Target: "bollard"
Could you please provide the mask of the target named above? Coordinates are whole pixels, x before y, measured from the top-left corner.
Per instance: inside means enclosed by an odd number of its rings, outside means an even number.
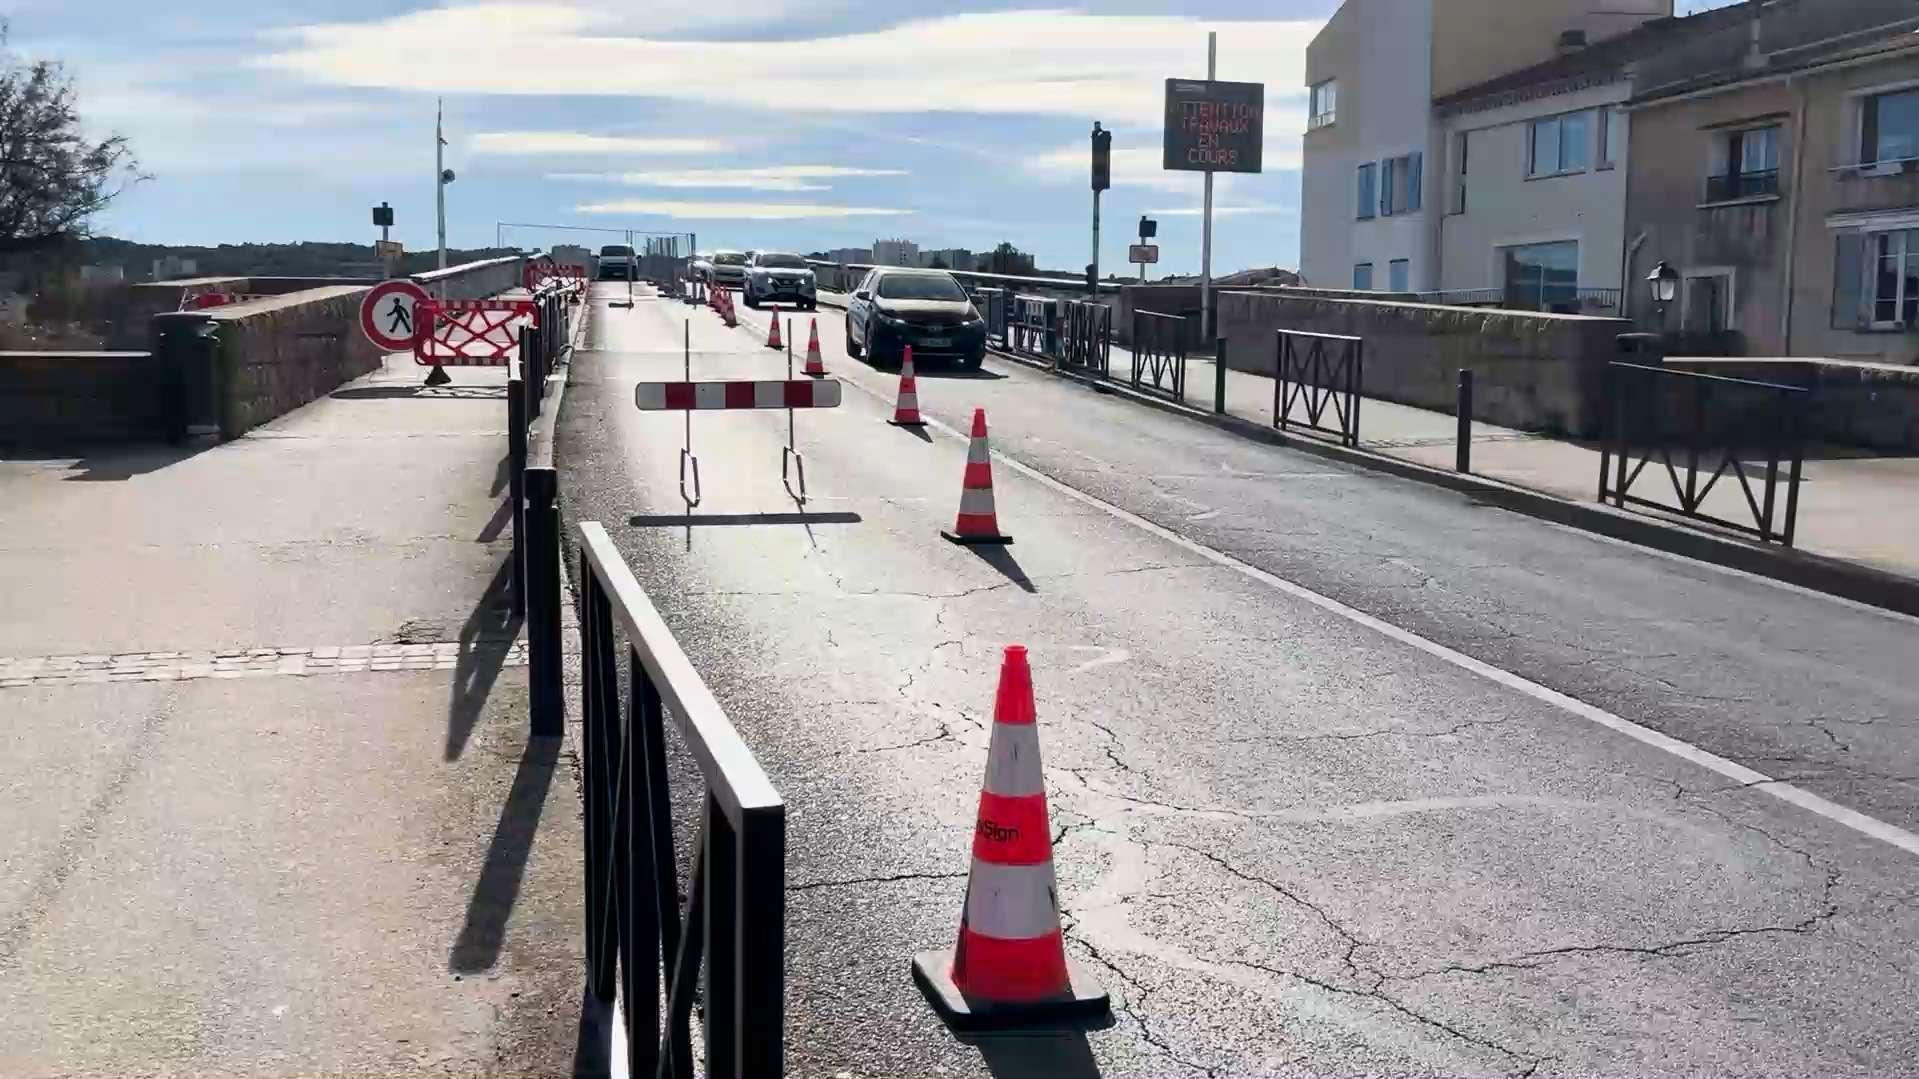
[[[526,368],[522,375],[525,379],[529,422],[541,414],[544,380],[544,328],[528,326],[522,330],[522,354],[526,359]]]
[[[1457,426],[1456,443],[1456,471],[1463,474],[1471,473],[1471,431],[1473,408],[1473,387],[1474,377],[1472,369],[1459,369],[1458,376],[1456,414]]]
[[[557,500],[557,474],[551,466],[527,468],[524,482],[526,490],[528,607],[526,619],[529,660],[529,697],[531,732],[534,736],[560,735],[564,729],[561,641],[560,528]]]
[[[527,449],[527,429],[524,381],[521,376],[509,377],[508,408],[509,496],[512,513],[513,540],[512,561],[512,614],[524,618],[526,611],[526,534],[524,477]]]
[[[1216,338],[1215,398],[1214,411],[1218,415],[1224,415],[1226,411],[1227,340],[1224,336]]]

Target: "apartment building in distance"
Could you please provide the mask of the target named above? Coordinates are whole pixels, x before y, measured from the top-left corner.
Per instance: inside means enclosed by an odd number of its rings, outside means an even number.
[[[1625,228],[1630,255],[1626,276],[1640,282],[1661,266],[1680,277],[1676,301],[1662,307],[1636,288],[1629,314],[1644,328],[1674,335],[1685,350],[1756,356],[1814,356],[1911,364],[1919,360],[1919,5],[1910,0],[1772,0],[1738,7],[1739,21],[1645,62],[1637,73],[1630,109],[1632,165]]]
[[[873,263],[879,265],[909,267],[916,267],[920,265],[918,244],[904,239],[880,239],[875,241],[872,247]]]
[[[1562,50],[1597,48],[1656,19],[1672,19],[1670,0],[1346,0],[1306,50],[1309,113],[1302,170],[1301,272],[1311,286],[1414,292],[1496,287],[1505,268],[1496,255],[1471,255],[1451,281],[1440,240],[1447,195],[1448,137],[1479,126],[1520,131],[1529,94],[1457,96],[1517,71],[1561,58]],[[1574,173],[1577,155],[1561,157],[1562,147],[1592,142],[1586,164],[1598,152],[1595,129],[1555,128],[1547,172],[1531,176],[1532,140],[1514,150],[1525,180],[1563,179]],[[1625,95],[1622,88],[1558,103],[1571,112],[1589,111]],[[1464,150],[1486,149],[1477,161],[1458,162],[1467,169],[1497,160],[1492,135],[1476,148],[1469,133]],[[1542,251],[1539,259],[1564,261],[1562,249]],[[1449,101],[1459,106],[1442,117],[1434,102]],[[1540,270],[1561,277],[1566,272],[1556,266]],[[1564,93],[1583,90],[1575,77]],[[1542,188],[1536,202],[1554,201]]]

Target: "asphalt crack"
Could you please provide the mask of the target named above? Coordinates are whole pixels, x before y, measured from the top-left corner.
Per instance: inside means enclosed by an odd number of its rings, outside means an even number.
[[[829,888],[897,883],[915,881],[939,881],[959,879],[967,876],[967,872],[947,872],[943,873],[907,873],[835,880],[790,883],[784,888],[788,893],[805,892]]]

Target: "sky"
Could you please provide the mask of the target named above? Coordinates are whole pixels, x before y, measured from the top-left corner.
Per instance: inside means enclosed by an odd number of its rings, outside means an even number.
[[[0,0],[16,51],[65,63],[90,130],[128,135],[147,179],[105,213],[95,231],[143,242],[190,244],[375,239],[369,207],[386,200],[395,208],[395,237],[413,251],[434,247],[433,136],[436,98],[444,97],[450,247],[621,242],[623,235],[518,227],[518,223],[697,234],[699,246],[820,250],[901,236],[927,247],[984,250],[1008,240],[1054,269],[1080,267],[1091,255],[1087,135],[1095,119],[1114,132],[1114,187],[1102,197],[1101,270],[1126,272],[1126,247],[1142,212],[1160,220],[1161,273],[1198,270],[1200,175],[1160,170],[1161,98],[1166,77],[1204,77],[1207,30],[1219,31],[1219,78],[1266,84],[1264,172],[1216,179],[1214,269],[1296,264],[1304,50],[1338,0],[1121,0],[1089,6],[1003,0],[266,0],[207,6],[132,0]]]

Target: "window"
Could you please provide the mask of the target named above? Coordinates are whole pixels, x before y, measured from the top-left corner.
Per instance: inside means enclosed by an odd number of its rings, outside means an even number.
[[[1373,286],[1373,263],[1360,263],[1355,266],[1353,276],[1353,288],[1357,290],[1371,290]]]
[[[806,262],[797,255],[785,253],[761,253],[754,261],[757,266],[769,268],[790,268],[805,269]]]
[[[1591,113],[1581,111],[1534,121],[1531,125],[1528,175],[1535,177],[1583,171],[1589,167],[1592,149]]]
[[[1449,212],[1455,214],[1466,213],[1466,194],[1469,159],[1469,132],[1460,132],[1454,140],[1454,173]]]
[[[1919,327],[1919,230],[1898,230],[1874,234],[1869,237],[1871,322],[1874,328]]]
[[[1726,332],[1731,327],[1732,275],[1723,271],[1687,274],[1684,281],[1682,327],[1688,333],[1717,334]]]
[[[1706,202],[1714,202],[1777,195],[1779,191],[1779,125],[1769,125],[1728,132],[1716,137],[1713,153],[1713,169],[1707,183]]]
[[[1575,305],[1577,301],[1578,245],[1577,241],[1566,241],[1505,248],[1505,303],[1520,310],[1551,310],[1563,305]]]
[[[1869,96],[1862,102],[1862,134],[1860,162],[1866,164],[1919,158],[1919,88]]]
[[[1380,164],[1380,215],[1385,216],[1415,212],[1420,209],[1420,190],[1422,182],[1422,154],[1414,153],[1384,160]]]
[[[1376,165],[1369,162],[1358,167],[1358,197],[1357,218],[1362,219],[1370,219],[1375,216],[1376,192]]]
[[[1396,293],[1405,293],[1410,291],[1410,261],[1406,259],[1396,259],[1389,262],[1389,290]]]
[[[1310,90],[1309,131],[1332,125],[1335,121],[1336,111],[1337,82],[1331,78],[1312,86]]]
[[[1598,140],[1599,152],[1598,169],[1612,169],[1618,164],[1623,149],[1625,117],[1615,108],[1609,105],[1598,110],[1599,135]]]
[[[896,272],[882,274],[877,281],[877,295],[881,298],[915,300],[962,301],[968,298],[954,278],[945,273]]]

